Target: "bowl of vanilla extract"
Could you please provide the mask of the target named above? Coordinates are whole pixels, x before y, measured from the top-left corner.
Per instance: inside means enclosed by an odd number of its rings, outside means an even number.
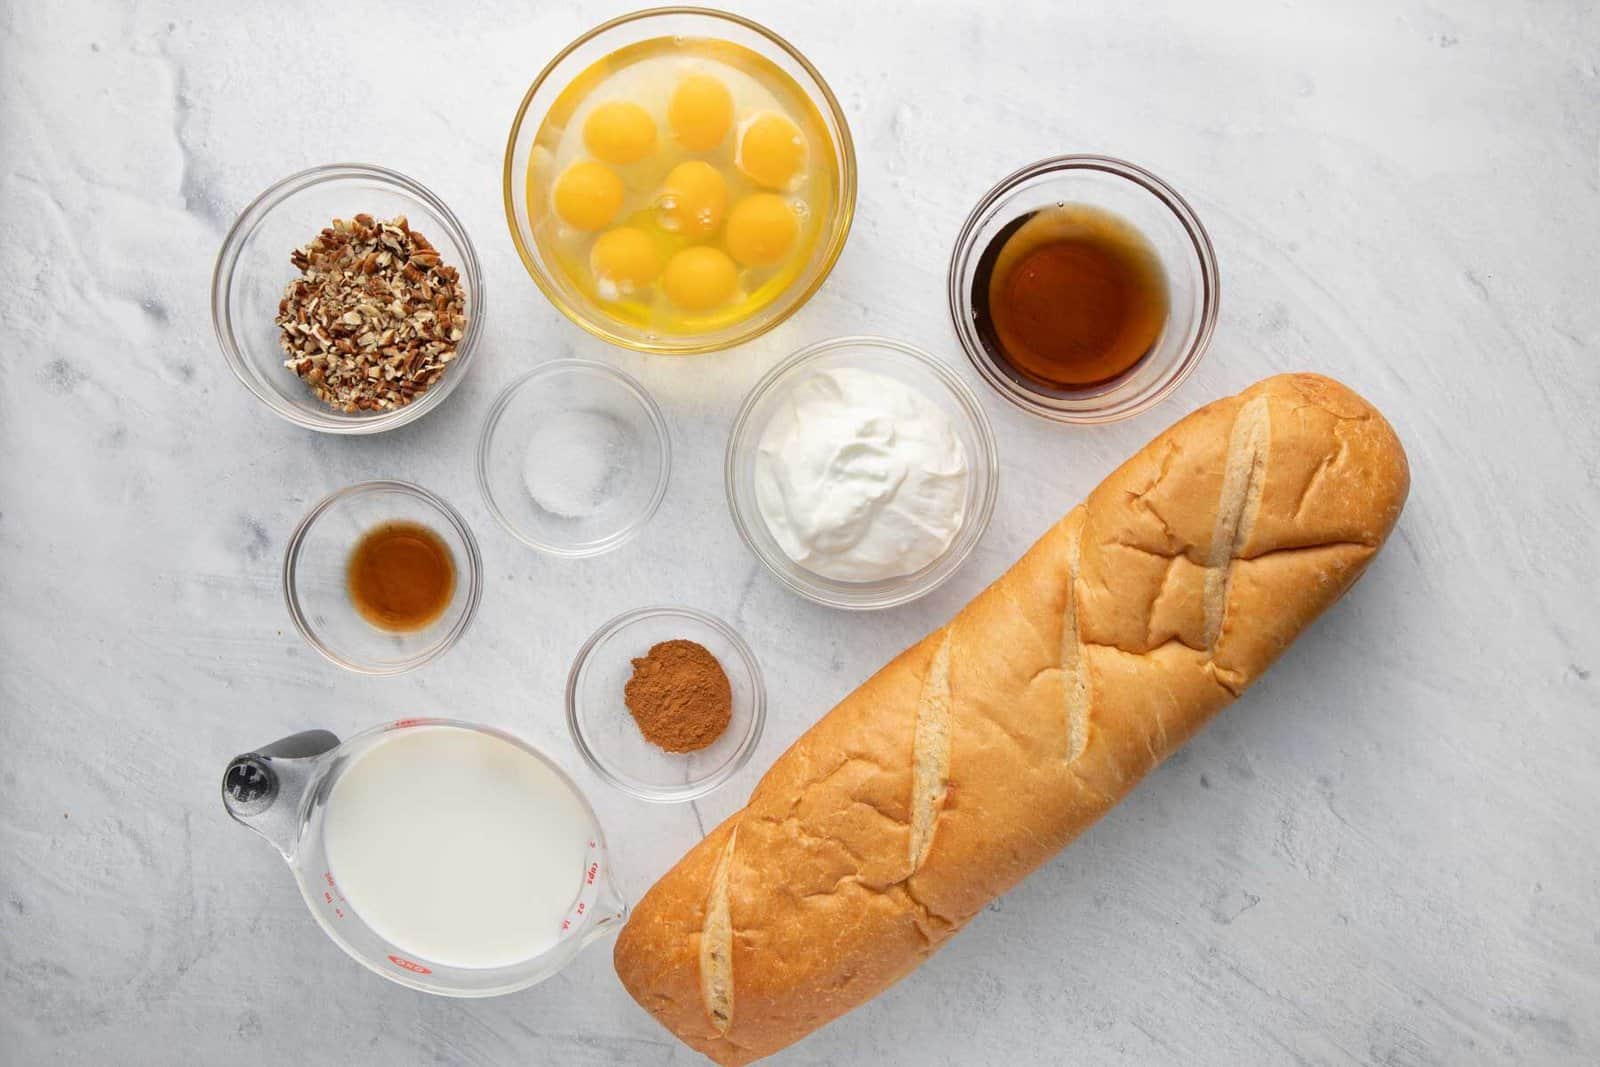
[[[1220,279],[1212,243],[1190,206],[1169,184],[1137,165],[1105,156],[1065,155],[1039,161],[1006,177],[983,196],[961,229],[950,263],[947,294],[958,340],[979,372],[1002,396],[1020,408],[1057,421],[1083,423],[1111,422],[1143,412],[1169,394],[1193,371],[1206,350],[1217,319]]]
[[[372,481],[349,486],[329,494],[313,507],[288,539],[282,574],[284,598],[295,627],[319,654],[338,666],[366,675],[393,675],[414,669],[451,649],[473,621],[482,595],[482,563],[475,537],[459,513],[443,499],[421,487],[400,481]]]

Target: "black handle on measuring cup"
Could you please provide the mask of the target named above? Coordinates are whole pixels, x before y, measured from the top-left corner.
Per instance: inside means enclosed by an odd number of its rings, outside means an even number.
[[[326,730],[308,730],[282,738],[255,751],[234,757],[225,770],[222,785],[222,800],[230,815],[242,822],[246,822],[266,812],[278,798],[281,783],[273,761],[308,759],[336,748],[340,742],[336,735]]]

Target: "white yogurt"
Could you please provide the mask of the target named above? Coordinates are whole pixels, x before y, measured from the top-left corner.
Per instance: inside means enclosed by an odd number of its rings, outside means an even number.
[[[893,378],[865,370],[844,368],[813,372],[788,392],[762,433],[755,464],[755,489],[759,511],[777,543],[794,562],[820,576],[843,581],[875,581],[911,574],[942,556],[960,529],[965,516],[969,469],[964,447],[945,412],[917,390]]]
[[[545,764],[515,745],[494,736],[452,726],[420,726],[394,732],[358,756],[336,781],[328,800],[324,831],[330,871],[348,904],[378,935],[419,959],[455,967],[490,968],[513,965],[543,953],[558,941],[562,924],[583,886],[592,820],[570,787]]]

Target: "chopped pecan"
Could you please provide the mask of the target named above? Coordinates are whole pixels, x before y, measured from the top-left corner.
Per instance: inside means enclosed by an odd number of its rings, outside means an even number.
[[[437,381],[454,357],[466,325],[465,296],[456,268],[442,263],[439,251],[402,216],[382,222],[362,212],[349,219],[335,219],[307,245],[290,253],[290,261],[302,274],[287,286],[276,317],[286,367],[300,376],[323,402],[345,412],[388,410],[408,404]]]

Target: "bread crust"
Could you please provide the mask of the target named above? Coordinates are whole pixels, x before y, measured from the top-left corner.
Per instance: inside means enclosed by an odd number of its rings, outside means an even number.
[[[993,899],[1057,853],[1269,667],[1295,637],[1356,581],[1393,528],[1410,487],[1406,457],[1390,425],[1359,396],[1330,378],[1278,375],[1190,414],[1127,461],[948,624],[896,657],[797,740],[759,782],[747,806],[704,838],[642,898],[614,948],[617,973],[632,996],[680,1039],[722,1065],[744,1064],[777,1051],[871,998],[911,971]]]

